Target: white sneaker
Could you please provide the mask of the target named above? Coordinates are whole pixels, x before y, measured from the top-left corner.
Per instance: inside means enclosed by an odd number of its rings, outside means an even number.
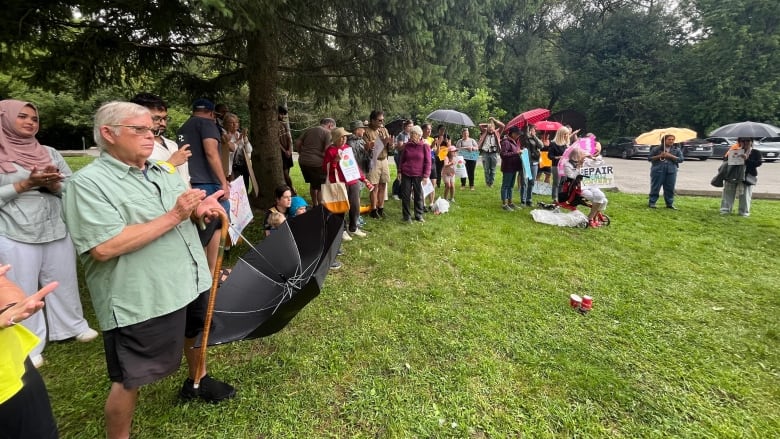
[[[44,359],[43,359],[42,355],[38,354],[40,355],[35,355],[30,357],[31,361],[36,369],[41,367],[44,363]]]
[[[345,241],[351,241],[352,239],[352,238],[347,231],[344,231],[342,235],[342,240]]]
[[[87,330],[76,336],[75,339],[80,342],[88,342],[93,340],[97,338],[99,334],[98,333],[98,332],[91,328],[87,328]]]
[[[356,229],[355,231],[351,233],[352,235],[360,237],[365,237],[367,234],[360,229]]]

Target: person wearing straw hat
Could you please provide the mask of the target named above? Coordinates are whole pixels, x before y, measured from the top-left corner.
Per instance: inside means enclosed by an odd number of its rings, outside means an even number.
[[[207,294],[212,284],[212,276],[193,221],[206,216],[209,221],[224,212],[218,201],[223,194],[221,189],[207,197],[204,190],[187,188],[180,177],[170,169],[148,159],[154,147],[153,122],[148,108],[130,102],[110,102],[100,107],[95,116],[94,140],[102,151],[97,159],[74,175],[65,188],[63,196],[64,218],[84,267],[86,281],[103,335],[106,362],[111,385],[105,408],[106,436],[110,438],[128,438],[140,387],[157,381],[175,372],[180,367],[183,350],[190,374],[179,392],[181,398],[217,402],[235,396],[234,388],[207,375],[203,357],[193,348],[197,335],[204,329]],[[199,379],[199,388],[194,386],[195,379]]]
[[[338,127],[331,130],[331,143],[325,151],[322,168],[329,182],[333,183],[340,181],[346,184],[349,203],[349,215],[348,230],[344,232],[343,240],[347,241],[351,240],[351,236],[365,237],[366,233],[358,228],[358,219],[360,212],[360,182],[364,183],[369,191],[373,191],[374,185],[368,181],[359,166],[357,167],[359,174],[359,178],[351,181],[347,181],[341,168],[340,163],[343,157],[343,151],[352,149],[347,143],[347,137],[351,134],[342,127]]]

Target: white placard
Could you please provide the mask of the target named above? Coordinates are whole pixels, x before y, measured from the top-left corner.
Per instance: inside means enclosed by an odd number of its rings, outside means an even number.
[[[384,148],[384,145],[378,136],[374,142],[374,146],[372,150],[371,159],[371,169],[376,169],[378,157]]]
[[[745,164],[745,158],[743,157],[744,151],[740,149],[734,149],[729,151],[728,152],[728,165],[730,166],[735,165],[740,166]]]
[[[434,187],[430,179],[423,179],[422,185],[423,198],[427,197],[430,194],[434,192]]]
[[[232,243],[236,243],[240,234],[243,230],[253,219],[252,209],[250,205],[245,185],[243,179],[239,177],[229,183],[230,187],[230,216],[231,226],[228,231]]]
[[[340,149],[338,152],[340,159],[338,163],[344,176],[345,183],[350,183],[361,179],[361,174],[354,155],[353,149],[349,147],[344,149]]]
[[[454,158],[455,164],[455,177],[460,178],[467,178],[467,173],[465,159],[463,156],[457,156]]]

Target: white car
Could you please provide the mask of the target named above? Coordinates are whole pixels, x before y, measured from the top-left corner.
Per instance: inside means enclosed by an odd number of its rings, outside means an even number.
[[[761,153],[762,157],[765,162],[773,162],[780,159],[780,137],[766,137],[754,143],[754,148]]]

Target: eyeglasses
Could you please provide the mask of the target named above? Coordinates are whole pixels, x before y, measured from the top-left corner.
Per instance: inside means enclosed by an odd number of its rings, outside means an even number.
[[[152,116],[152,121],[156,123],[159,122],[163,121],[168,122],[170,121],[170,117],[168,116]]]
[[[108,126],[115,127],[124,127],[129,128],[137,135],[142,136],[154,131],[154,127],[139,126],[135,125],[130,125],[117,124]]]

